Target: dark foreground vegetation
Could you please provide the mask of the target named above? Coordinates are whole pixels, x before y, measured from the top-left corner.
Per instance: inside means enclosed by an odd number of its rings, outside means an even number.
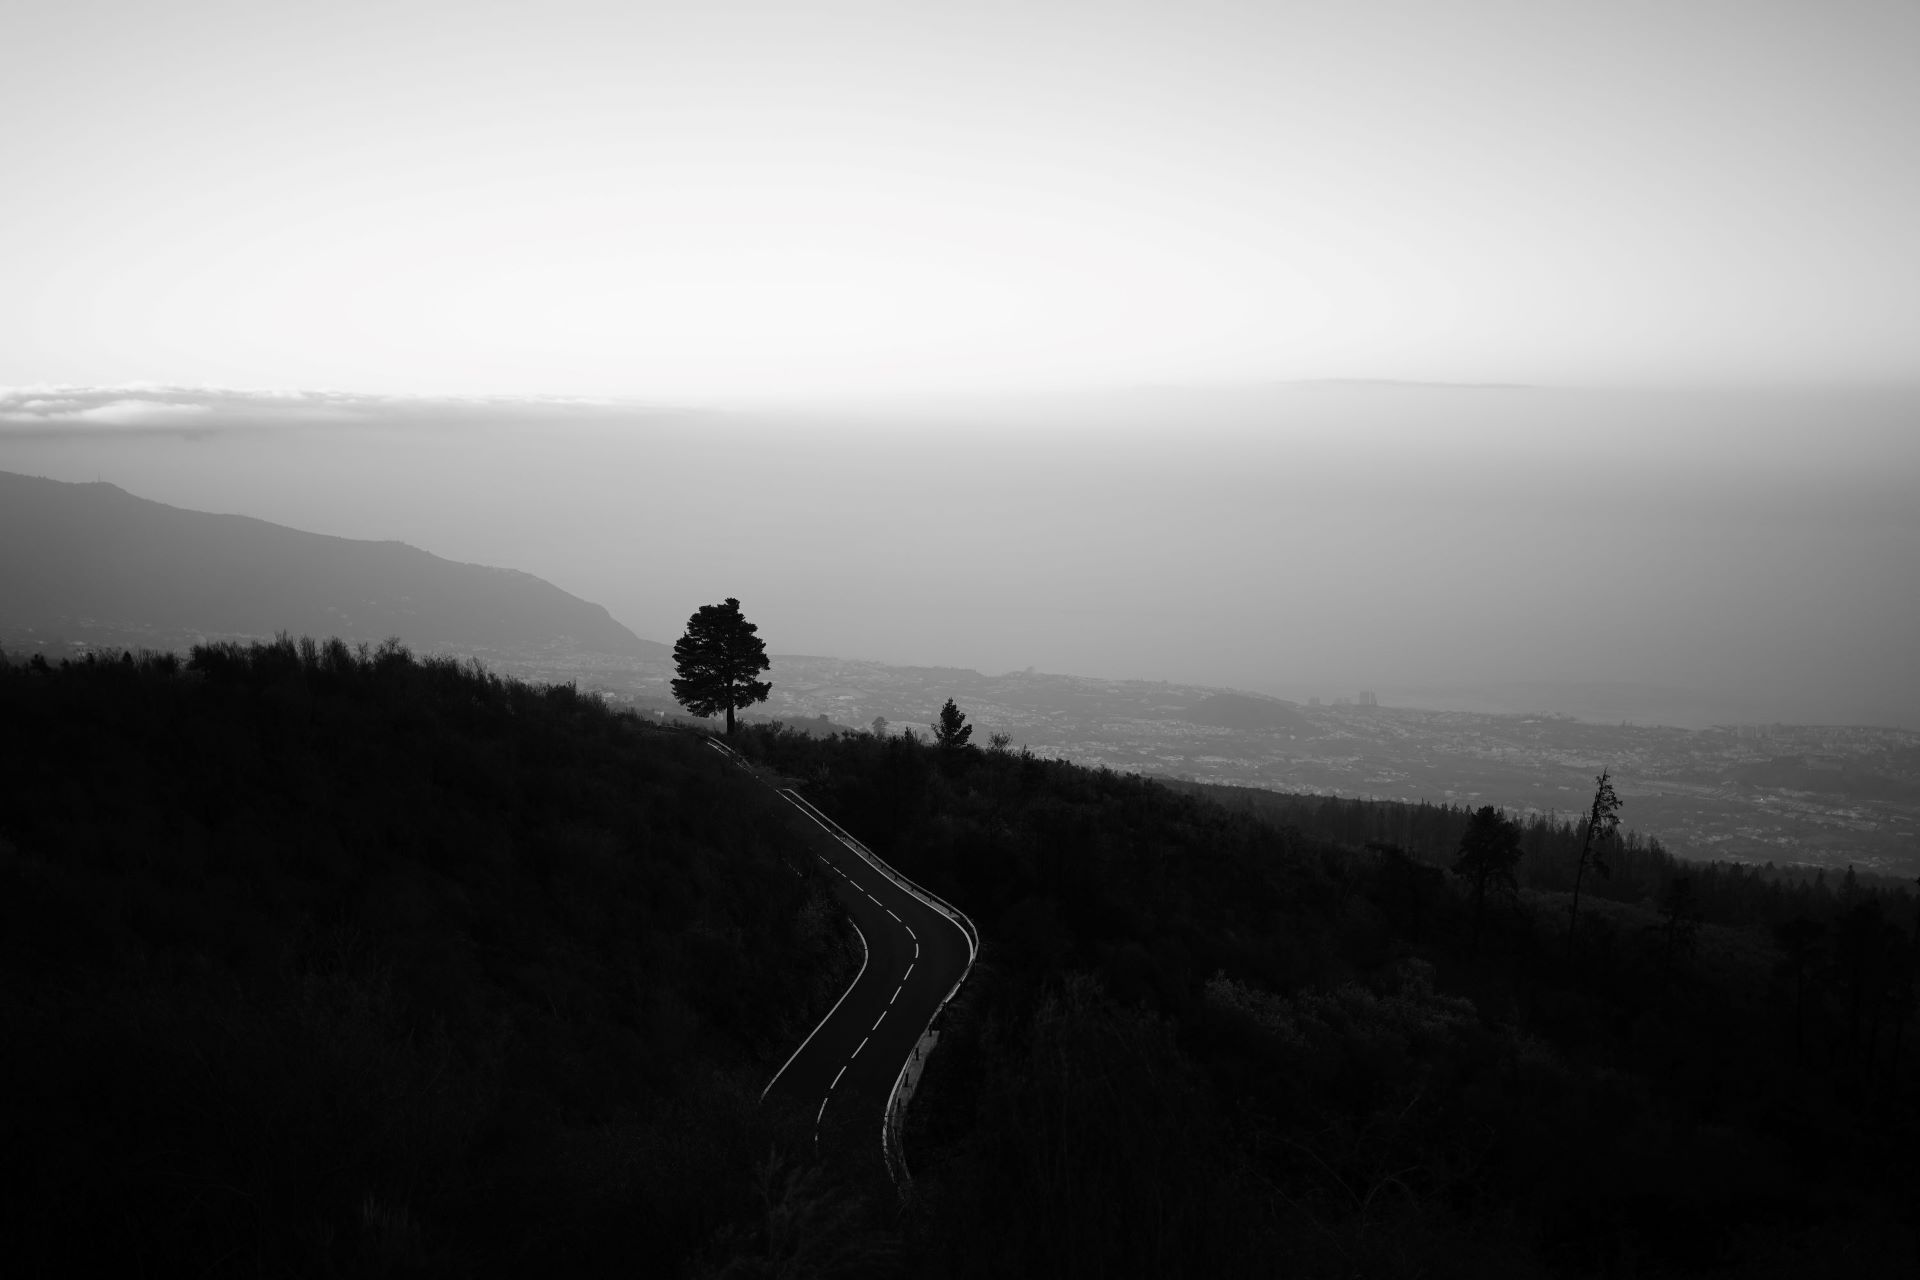
[[[1677,863],[1650,842],[1626,841],[1608,850],[1609,876],[1588,875],[1572,948],[1566,910],[1585,832],[1538,822],[1520,829],[1515,892],[1484,895],[1477,929],[1470,881],[1448,873],[1472,816],[1460,809],[1190,790],[998,750],[946,749],[860,734],[830,740],[755,728],[741,748],[778,766],[899,867],[970,911],[986,944],[927,1071],[905,1141],[920,1182],[903,1230],[920,1274],[1446,1276],[1569,1274],[1913,1275],[1916,1195],[1915,897],[1904,887]]]
[[[905,1143],[917,1181],[909,1203],[855,1193],[755,1104],[760,1087],[850,976],[852,966],[823,895],[784,864],[792,842],[758,786],[726,772],[693,736],[649,728],[567,688],[530,689],[448,661],[286,642],[167,658],[0,667],[0,1136],[17,1189],[0,1202],[12,1274],[66,1274],[103,1260],[128,1273],[1085,1276],[1913,1275],[1916,1262],[1915,902],[1904,887],[1678,865],[1648,843],[1610,851],[1610,877],[1588,876],[1571,947],[1566,905],[1583,832],[1526,826],[1512,880],[1449,874],[1471,816],[1460,810],[1193,791],[990,748],[741,726],[738,749],[788,776],[880,853],[973,915],[985,943],[916,1095]]]
[[[769,1204],[846,1211],[777,1152],[797,1150],[755,1106],[766,1078],[837,995],[856,967],[830,905],[781,861],[791,839],[696,738],[646,728],[567,687],[529,688],[447,660],[289,642],[165,657],[0,667],[0,1144],[9,1174],[0,1212],[9,1275],[570,1275],[721,1270],[757,1257]]]

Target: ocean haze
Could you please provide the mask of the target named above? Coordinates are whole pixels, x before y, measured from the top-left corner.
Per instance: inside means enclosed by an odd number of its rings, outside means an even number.
[[[634,405],[219,393],[164,388],[12,391],[0,406],[0,469],[75,481],[106,479],[142,497],[345,537],[401,540],[453,559],[523,569],[600,605],[642,636],[671,642],[698,605],[737,595],[775,650],[914,664],[1176,680],[1327,698],[1369,688],[1410,703],[1553,711],[1669,722],[1775,720],[1920,726],[1920,554],[1918,396],[1904,391],[1632,392],[1309,384],[747,413]]]

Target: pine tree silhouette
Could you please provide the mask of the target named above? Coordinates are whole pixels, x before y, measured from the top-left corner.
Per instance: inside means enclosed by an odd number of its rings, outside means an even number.
[[[679,676],[671,682],[673,696],[694,715],[705,717],[725,712],[729,738],[735,731],[735,710],[767,699],[772,685],[754,678],[770,666],[763,641],[757,637],[757,626],[743,619],[737,598],[728,597],[722,604],[702,606],[689,620],[686,631],[673,650]]]
[[[968,745],[973,729],[952,699],[948,699],[941,710],[939,721],[932,726],[935,744],[945,750],[956,751]]]

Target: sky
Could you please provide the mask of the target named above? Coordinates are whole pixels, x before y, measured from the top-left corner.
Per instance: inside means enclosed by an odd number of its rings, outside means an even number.
[[[0,385],[178,384],[387,393],[611,396],[706,405],[1303,378],[1384,378],[1592,385],[1913,382],[1920,373],[1920,75],[1920,8],[1907,0],[1719,3],[1095,3],[486,3],[11,0],[1,11]]]
[[[1304,697],[1519,681],[1639,681],[1757,718],[1920,724],[1920,98],[1920,5],[1889,3],[1106,3],[260,3],[11,0],[0,8],[0,469],[119,484],[140,496],[528,570],[604,605],[643,636],[671,641],[697,606],[736,594],[779,652],[1214,683]]]

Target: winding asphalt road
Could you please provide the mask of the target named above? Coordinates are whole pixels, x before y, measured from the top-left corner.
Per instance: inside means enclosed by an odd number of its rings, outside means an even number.
[[[964,978],[978,949],[969,923],[942,912],[797,792],[783,788],[778,795],[805,818],[811,836],[805,844],[854,922],[866,950],[865,962],[851,986],[769,1082],[762,1098],[799,1105],[812,1119],[815,1139],[822,1152],[861,1161],[879,1156],[896,1184],[904,1180],[905,1171],[887,1150],[886,1121],[889,1103],[927,1027]],[[745,767],[735,754],[715,742],[714,746]]]

